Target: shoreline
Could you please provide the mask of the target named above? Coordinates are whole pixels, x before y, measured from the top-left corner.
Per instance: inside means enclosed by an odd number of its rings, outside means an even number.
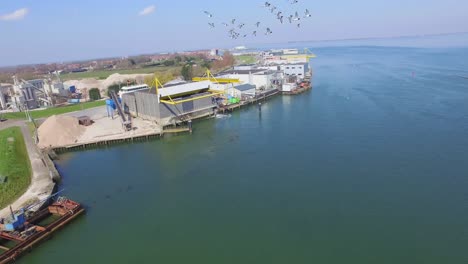
[[[24,121],[15,121],[6,125],[4,128],[15,127],[20,127],[25,143],[31,167],[31,182],[29,186],[23,194],[11,204],[13,211],[19,210],[29,204],[33,201],[43,200],[52,194],[56,184],[52,179],[58,175],[54,165],[53,169],[50,166],[50,161],[49,157],[41,152],[33,141],[32,136],[29,129]],[[6,217],[10,215],[10,206],[0,209],[0,217]]]

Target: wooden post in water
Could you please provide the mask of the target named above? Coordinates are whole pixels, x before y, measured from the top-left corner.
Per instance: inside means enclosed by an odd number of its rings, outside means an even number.
[[[189,132],[192,133],[192,120],[188,120],[188,124]]]

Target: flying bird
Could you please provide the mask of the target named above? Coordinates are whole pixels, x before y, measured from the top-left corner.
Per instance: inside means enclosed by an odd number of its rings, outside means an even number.
[[[273,13],[274,13],[274,11],[278,8],[276,6],[272,6],[270,9],[270,12]]]
[[[238,25],[239,29],[242,29],[245,24],[243,23],[242,23]]]
[[[294,17],[293,20],[295,21],[299,21],[300,19],[299,14],[298,16],[298,12],[296,12]]]
[[[257,28],[260,26],[261,22],[258,22],[255,24]]]
[[[257,31],[253,31],[252,35],[255,36],[257,36]]]
[[[211,28],[215,28],[215,24],[213,23],[208,23],[208,24]]]
[[[279,20],[282,25],[283,23],[283,16],[279,17]]]
[[[232,19],[231,22],[233,24],[235,24],[236,19]]]
[[[207,11],[204,11],[205,14],[210,18],[214,17],[213,16],[212,14]]]
[[[226,27],[228,27],[228,24],[224,22],[221,24],[224,25]]]
[[[273,33],[270,28],[267,28],[266,31],[265,35],[269,35]]]
[[[301,24],[299,22],[297,25],[297,28],[300,28]]]
[[[264,5],[264,7],[268,7],[267,8],[271,6],[271,3],[267,2],[265,2]]]
[[[288,17],[289,23],[292,23],[293,15],[291,15]]]
[[[290,3],[292,4],[296,4],[300,1],[297,0],[294,0]]]
[[[308,9],[306,9],[305,14],[305,18],[311,17],[311,15]]]
[[[278,18],[281,17],[282,12],[280,11],[276,14]]]

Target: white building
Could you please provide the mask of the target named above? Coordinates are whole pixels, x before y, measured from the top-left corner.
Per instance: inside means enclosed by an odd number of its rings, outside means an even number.
[[[68,96],[68,94],[69,92],[67,88],[66,90],[64,84],[61,82],[46,82],[44,85],[44,90],[50,95],[55,95],[64,96],[62,97]]]
[[[299,54],[299,50],[297,49],[283,49],[282,51],[283,55],[295,55]]]
[[[241,84],[247,84],[256,85],[257,89],[264,90],[274,88],[274,84],[278,81],[279,77],[277,76],[277,72],[266,69],[254,69],[250,70],[234,70],[223,72],[221,76],[216,76],[222,78],[239,79]]]
[[[307,63],[298,63],[294,64],[287,64],[279,65],[280,69],[280,70],[284,72],[285,76],[298,76],[299,79],[304,79],[307,73],[309,73],[309,64]]]
[[[219,54],[219,50],[217,49],[213,49],[210,51],[210,55],[213,56],[218,56]]]
[[[294,83],[284,83],[282,86],[281,91],[284,92],[291,92],[298,86]]]
[[[256,93],[256,87],[255,85],[247,84],[240,84],[242,85],[231,86],[226,89],[226,94],[236,98],[255,97]]]

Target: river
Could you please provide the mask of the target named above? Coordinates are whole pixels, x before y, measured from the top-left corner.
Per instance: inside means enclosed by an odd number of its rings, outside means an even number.
[[[88,213],[17,262],[22,264],[143,263],[206,264],[233,263],[306,263],[413,264],[468,263],[468,257],[468,161],[468,80],[461,77],[468,76],[468,48],[321,47],[313,50],[319,57],[312,60],[315,75],[313,91],[294,97],[277,97],[263,104],[261,112],[255,106],[243,109],[226,118],[204,120],[194,123],[194,134],[167,137],[161,140],[65,154],[61,156],[57,164],[63,178],[66,195],[86,205]]]

